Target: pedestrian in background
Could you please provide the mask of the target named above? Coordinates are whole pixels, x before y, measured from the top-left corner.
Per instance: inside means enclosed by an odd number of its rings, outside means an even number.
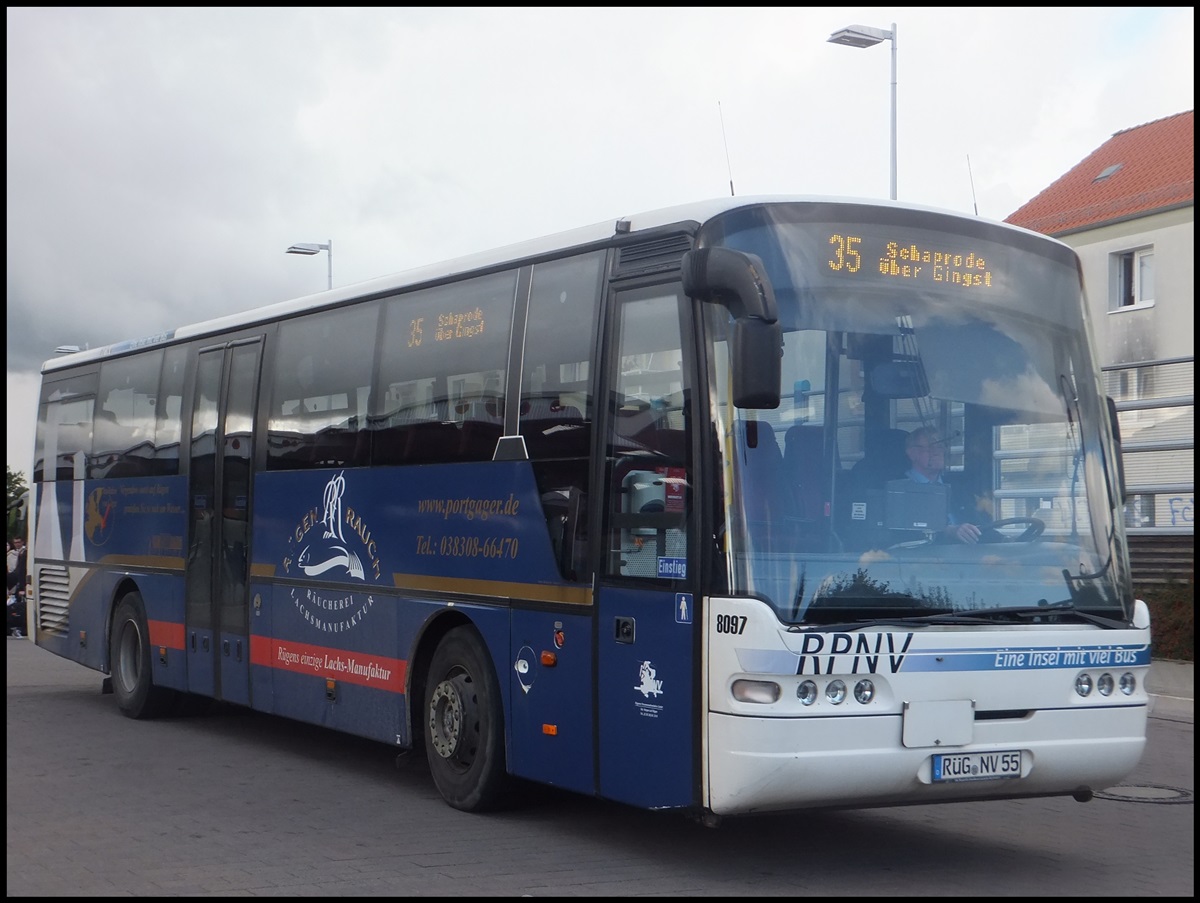
[[[25,597],[26,567],[26,551],[23,537],[18,536],[9,541],[6,557],[7,561],[7,580],[6,623],[8,635],[23,637],[27,632]]]

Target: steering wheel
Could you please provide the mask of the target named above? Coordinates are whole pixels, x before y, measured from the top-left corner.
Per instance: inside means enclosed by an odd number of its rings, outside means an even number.
[[[995,521],[987,526],[994,528],[1022,524],[1027,525],[1026,530],[1014,537],[1005,537],[1011,542],[1031,542],[1037,539],[1045,530],[1045,522],[1035,517],[1013,517]]]

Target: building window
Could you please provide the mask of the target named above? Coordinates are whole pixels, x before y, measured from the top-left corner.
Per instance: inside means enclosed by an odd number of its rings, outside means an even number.
[[[1124,510],[1126,527],[1155,527],[1155,504],[1156,498],[1154,494],[1135,494],[1128,497]]]
[[[1115,271],[1113,309],[1118,310],[1133,307],[1149,306],[1154,304],[1154,252],[1152,247],[1114,254]]]

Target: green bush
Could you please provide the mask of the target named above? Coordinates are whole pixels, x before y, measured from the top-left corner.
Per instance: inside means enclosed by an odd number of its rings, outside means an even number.
[[[1194,662],[1194,577],[1186,582],[1175,582],[1164,585],[1137,587],[1135,595],[1147,602],[1151,615],[1151,646],[1153,658]]]

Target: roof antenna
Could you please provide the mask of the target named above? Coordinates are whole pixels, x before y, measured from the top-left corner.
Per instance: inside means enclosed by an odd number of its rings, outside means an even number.
[[[720,101],[718,101],[718,108],[727,161],[727,167],[729,171],[729,176],[731,196],[735,195],[728,147]]]
[[[966,156],[971,187],[974,210],[974,214],[978,217],[978,209],[975,194],[975,190],[973,180],[973,176],[970,163],[969,154],[966,155]]]

